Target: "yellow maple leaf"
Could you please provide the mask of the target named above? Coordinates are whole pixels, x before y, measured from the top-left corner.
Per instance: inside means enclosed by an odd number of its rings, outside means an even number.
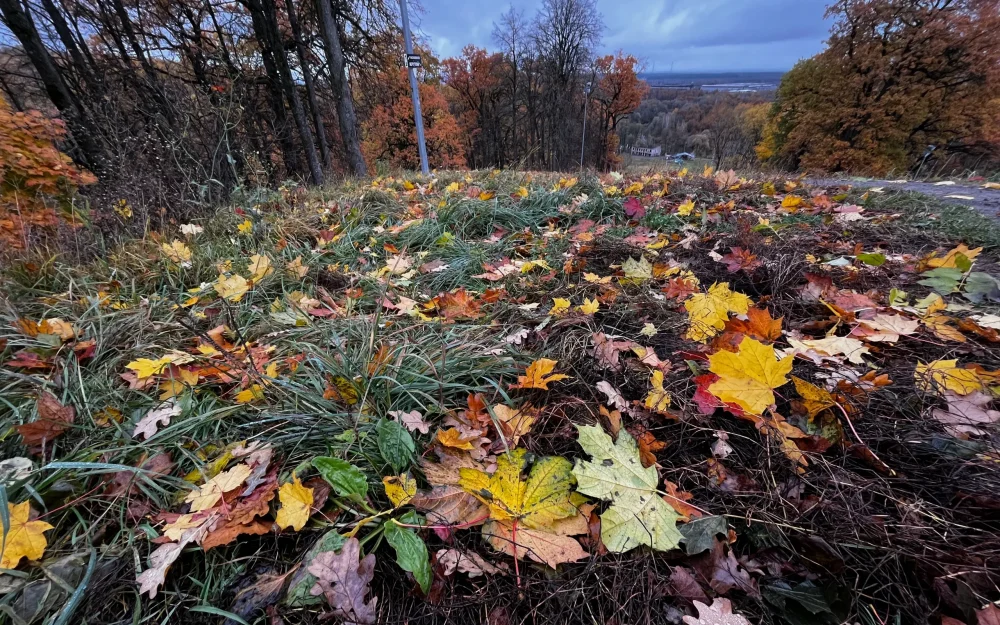
[[[523,263],[520,268],[521,274],[530,272],[533,268],[542,268],[549,271],[552,271],[552,269],[545,260],[530,260]]]
[[[163,243],[161,247],[166,257],[172,262],[178,265],[191,261],[192,257],[192,250],[182,241],[176,239],[170,243]]]
[[[444,191],[447,193],[454,193],[459,191],[461,187],[458,182],[453,182],[445,187]]]
[[[583,313],[588,315],[592,315],[598,311],[600,306],[599,302],[597,298],[590,299],[584,298],[584,303],[576,308]]]
[[[974,261],[976,257],[980,254],[983,248],[981,247],[973,249],[969,249],[965,244],[961,244],[951,250],[943,257],[935,257],[933,255],[925,260],[926,266],[933,268],[957,268],[959,259],[963,255],[967,261]]]
[[[623,189],[622,192],[623,195],[636,195],[642,192],[644,188],[643,182],[637,181],[630,184]]]
[[[216,293],[221,297],[234,302],[240,301],[244,294],[248,291],[250,286],[247,280],[241,275],[235,274],[229,277],[220,275],[217,281],[213,283]]]
[[[492,406],[493,413],[510,445],[516,445],[519,439],[529,433],[533,424],[537,419],[539,411],[530,404],[526,404],[518,408],[512,408],[502,404]]]
[[[308,274],[309,266],[303,264],[302,256],[298,256],[293,260],[286,264],[286,270],[293,275],[300,279],[302,279]]]
[[[947,390],[960,395],[966,395],[983,389],[984,385],[983,380],[975,370],[958,367],[956,358],[951,360],[936,360],[926,364],[918,362],[915,371],[915,379],[920,390],[942,393]]]
[[[281,506],[277,513],[275,521],[282,530],[290,526],[296,531],[301,530],[308,520],[314,500],[313,495],[313,489],[304,487],[298,477],[293,474],[293,482],[284,484],[280,488],[278,493]]]
[[[397,508],[406,504],[416,495],[417,485],[416,480],[408,474],[403,474],[398,476],[387,476],[382,479],[386,495],[393,504]]]
[[[240,234],[248,234],[252,232],[253,228],[253,224],[250,219],[246,219],[237,226],[237,227]]]
[[[438,430],[437,435],[437,439],[443,445],[454,449],[467,450],[474,450],[473,439],[464,438],[461,432],[456,428],[449,428],[447,429]]]
[[[267,255],[255,254],[250,257],[248,269],[251,274],[250,279],[256,283],[262,280],[273,272],[272,261]]]
[[[693,211],[695,207],[694,200],[689,199],[678,206],[677,214],[680,216],[686,216],[690,215]]]
[[[56,335],[63,341],[67,341],[75,338],[78,334],[79,330],[70,323],[65,321],[60,318],[51,318],[43,320],[37,324],[38,333],[45,334]]]
[[[802,203],[802,198],[792,195],[786,195],[783,199],[781,204],[782,208],[789,209],[793,209],[799,207]]]
[[[224,493],[231,491],[241,486],[251,473],[249,465],[242,463],[226,471],[220,473],[205,483],[199,490],[189,492],[184,501],[191,504],[190,512],[198,512],[214,506],[223,497]]]
[[[553,298],[553,306],[548,313],[553,316],[557,316],[566,312],[570,307],[571,303],[569,299],[561,298]]]
[[[584,273],[583,278],[586,282],[590,283],[601,284],[610,284],[614,276],[609,276],[601,277],[596,274],[592,273]]]
[[[492,200],[496,195],[494,191],[481,191],[478,197],[479,200],[484,201]]]
[[[645,398],[644,403],[645,407],[656,412],[665,412],[670,405],[671,399],[669,392],[665,391],[663,387],[664,377],[662,371],[656,369],[652,374],[650,379],[651,389]]]
[[[136,374],[137,379],[142,380],[161,373],[172,364],[184,364],[192,361],[193,357],[185,353],[173,351],[158,359],[140,358],[132,361],[125,365],[126,368],[132,371]]]
[[[235,398],[234,398],[237,403],[248,403],[263,399],[264,396],[263,391],[263,387],[259,384],[252,384],[252,385],[236,394]]]
[[[569,378],[567,374],[554,374],[550,375],[558,361],[542,358],[531,363],[527,368],[525,375],[518,377],[518,383],[510,387],[513,388],[533,388],[537,389],[548,390],[549,383]]]
[[[514,193],[519,197],[523,199],[523,198],[527,198],[529,195],[529,191],[526,187],[522,186]]]
[[[766,408],[774,403],[774,395],[772,389],[777,388],[788,382],[787,375],[792,369],[793,357],[789,356],[779,360],[772,346],[761,343],[749,337],[744,337],[739,346],[739,352],[720,351],[709,356],[709,370],[719,376],[719,380],[709,385],[709,391],[723,402],[730,402],[738,405],[749,413],[757,415],[762,414]]]
[[[499,521],[517,521],[524,526],[541,530],[550,529],[558,520],[577,515],[578,510],[570,499],[573,482],[571,462],[562,457],[542,457],[533,463],[526,479],[522,479],[522,475],[529,466],[527,450],[517,449],[498,457],[496,471],[491,475],[477,469],[459,468],[459,486],[480,500],[488,506],[491,519]]]
[[[0,568],[9,569],[14,569],[25,556],[30,560],[37,560],[41,558],[47,545],[44,532],[54,528],[49,523],[37,520],[33,521],[29,520],[30,514],[30,502],[26,501],[19,504],[7,503],[10,526],[4,528],[3,542],[0,546]]]
[[[684,305],[689,314],[690,326],[684,337],[692,340],[703,342],[725,328],[730,313],[746,314],[752,302],[750,298],[742,293],[730,291],[728,282],[712,284],[707,293],[697,293],[686,301]]]
[[[814,417],[819,413],[837,404],[830,392],[807,381],[795,376],[791,376],[797,392],[802,399],[803,406],[810,417]]]
[[[404,180],[403,182],[403,186],[404,190],[411,191],[409,190],[413,190],[417,187],[412,182],[408,180]]]

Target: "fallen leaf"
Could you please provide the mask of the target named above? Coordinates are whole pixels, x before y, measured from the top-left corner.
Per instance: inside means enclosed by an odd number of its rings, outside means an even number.
[[[942,393],[946,391],[951,391],[959,395],[966,395],[984,389],[984,384],[978,373],[974,370],[965,368],[958,368],[957,360],[937,360],[927,364],[918,362],[914,374],[917,385],[921,390]]]
[[[43,533],[55,528],[47,522],[36,520],[30,520],[30,502],[26,501],[19,504],[7,503],[7,513],[9,524],[3,524],[3,541],[0,545],[0,569],[14,569],[24,557],[30,560],[40,560],[48,543]]]
[[[606,381],[602,380],[595,385],[596,389],[602,392],[607,398],[606,403],[618,411],[627,411],[629,407],[629,403],[613,385]]]
[[[369,585],[373,578],[376,559],[374,554],[370,553],[364,559],[360,559],[360,544],[357,539],[352,537],[345,542],[339,553],[328,551],[317,554],[307,570],[316,577],[316,584],[310,591],[313,596],[323,595],[333,610],[333,615],[347,625],[370,625],[375,623],[377,618],[376,609],[377,597],[366,602],[365,597],[369,591]]]
[[[37,420],[15,427],[23,440],[24,444],[34,450],[40,451],[49,442],[63,434],[75,420],[75,409],[71,406],[65,406],[52,394],[48,392],[42,392],[36,401],[38,416]]]
[[[854,364],[865,364],[863,356],[871,353],[862,341],[848,337],[831,336],[821,339],[807,339],[799,340],[791,337],[787,339],[792,348],[784,352],[786,356],[802,355],[808,358],[818,365],[825,360],[831,359],[838,362],[842,362],[842,356]]]
[[[433,487],[429,492],[417,492],[410,502],[413,507],[425,513],[429,522],[435,525],[450,525],[475,521],[483,522],[488,518],[489,512],[487,506],[465,491],[455,485],[441,485]]]
[[[233,302],[239,302],[249,289],[250,285],[246,279],[237,274],[227,277],[221,274],[213,285],[216,292],[219,296]]]
[[[453,449],[464,450],[471,450],[475,448],[474,442],[477,442],[481,437],[478,432],[470,435],[466,435],[457,428],[439,429],[437,435],[437,440],[440,444]]]
[[[221,500],[224,494],[240,487],[250,475],[252,471],[248,464],[241,463],[226,471],[220,473],[205,483],[199,490],[189,492],[184,501],[191,504],[190,512],[198,512],[214,506],[217,502]]]
[[[730,600],[723,598],[715,598],[711,606],[694,599],[693,603],[698,611],[698,617],[688,616],[684,616],[683,620],[686,625],[752,625],[744,616],[732,613],[732,606]]]
[[[498,404],[491,408],[510,446],[515,446],[521,438],[528,434],[538,417],[539,411],[530,404],[525,404],[518,408],[511,408],[503,404]]]
[[[470,551],[463,551],[453,548],[439,550],[436,555],[437,562],[442,566],[444,576],[450,576],[456,572],[465,573],[472,579],[483,575],[501,574],[507,571],[506,566],[501,563],[497,566],[490,563],[477,553]]]
[[[165,426],[169,425],[172,418],[181,414],[182,410],[180,405],[176,402],[175,398],[172,398],[151,410],[141,419],[137,422],[133,431],[133,437],[136,438],[140,436],[147,440],[153,436],[158,430],[160,426]]]
[[[652,388],[645,398],[644,403],[645,407],[655,412],[664,413],[670,405],[671,401],[671,396],[663,387],[664,378],[663,372],[659,370],[654,370],[650,378],[650,384]]]
[[[948,391],[944,391],[943,396],[947,403],[947,410],[936,409],[932,412],[932,416],[943,424],[950,433],[956,436],[967,434],[981,435],[985,433],[980,426],[1000,422],[1000,411],[986,408],[994,398],[991,394],[981,391],[976,391],[963,395]]]
[[[412,432],[418,431],[424,434],[429,434],[430,424],[424,421],[420,412],[414,410],[409,412],[397,411],[389,411],[387,415],[397,420],[408,430]]]
[[[293,482],[284,484],[280,488],[278,494],[281,505],[277,513],[275,522],[282,529],[291,527],[297,532],[304,527],[310,516],[313,503],[313,489],[303,486],[298,477],[293,474]]]
[[[643,544],[658,550],[666,551],[677,547],[682,537],[676,528],[677,514],[656,492],[659,478],[655,467],[643,468],[637,443],[627,431],[620,431],[616,443],[598,426],[577,426],[580,445],[592,459],[588,461],[577,459],[572,473],[577,478],[577,492],[613,503],[601,516],[601,538],[608,551],[623,553]]]
[[[684,337],[692,340],[703,342],[725,328],[730,313],[743,314],[747,313],[752,303],[749,297],[741,293],[730,291],[728,283],[718,283],[712,285],[706,293],[696,293],[683,304],[689,315],[690,326]]]
[[[569,378],[567,374],[551,374],[558,361],[542,358],[534,361],[528,366],[524,376],[518,376],[518,380],[517,384],[511,385],[510,388],[517,388],[549,390],[547,384]]]
[[[837,404],[830,392],[798,377],[792,375],[792,380],[798,393],[803,400],[802,402],[807,414],[811,417]]]
[[[386,495],[395,508],[405,505],[411,501],[416,494],[417,488],[417,482],[408,474],[403,474],[398,476],[385,476],[382,480]]]
[[[629,350],[638,345],[631,341],[616,341],[602,333],[594,333],[591,338],[594,346],[594,355],[600,365],[616,371],[621,371],[621,366],[619,362],[619,356],[622,351]]]
[[[490,520],[483,526],[483,536],[492,547],[498,551],[522,560],[526,556],[535,561],[543,563],[555,569],[558,564],[577,561],[589,555],[573,537],[518,526],[515,532],[513,522]]]
[[[652,266],[646,258],[642,257],[637,261],[630,257],[622,264],[622,269],[624,273],[625,279],[620,281],[624,283],[638,284],[653,279],[653,270]]]
[[[712,383],[708,390],[722,401],[735,403],[752,414],[760,414],[775,402],[772,389],[780,387],[788,381],[786,376],[792,369],[793,359],[789,357],[778,359],[772,346],[765,345],[746,336],[741,343],[737,353],[721,351],[709,356],[709,370],[719,376],[719,380]]]
[[[735,332],[748,336],[762,342],[773,342],[782,336],[782,323],[783,317],[774,320],[767,309],[752,307],[745,312],[748,318],[746,321],[736,318],[730,319],[724,328],[728,332]]]

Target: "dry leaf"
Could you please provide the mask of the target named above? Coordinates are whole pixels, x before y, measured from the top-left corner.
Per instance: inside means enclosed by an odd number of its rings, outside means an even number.
[[[133,432],[133,437],[137,437],[141,436],[147,440],[153,436],[158,430],[161,425],[165,427],[170,424],[171,418],[181,414],[181,408],[174,398],[172,398],[151,410],[141,419],[137,422]]]
[[[792,369],[793,359],[789,357],[778,359],[772,346],[765,345],[749,337],[745,337],[739,347],[739,352],[720,351],[709,357],[709,370],[719,376],[719,380],[712,383],[708,390],[722,401],[735,403],[745,410],[753,414],[760,414],[775,402],[772,389],[780,387],[788,381],[786,376]]]
[[[365,597],[369,590],[369,585],[373,578],[376,559],[374,554],[368,554],[364,559],[360,559],[360,545],[357,539],[352,537],[347,540],[342,547],[339,554],[331,551],[322,552],[313,559],[307,570],[317,578],[315,586],[310,591],[313,596],[323,595],[333,610],[333,615],[339,619],[346,625],[370,625],[376,623],[377,615],[375,611],[377,597],[366,602]]]
[[[511,385],[510,388],[517,388],[549,390],[547,384],[569,378],[567,374],[551,374],[558,361],[544,358],[536,360],[529,365],[524,376],[519,376],[517,384]]]
[[[683,618],[685,625],[752,625],[743,615],[733,614],[731,601],[724,598],[715,598],[711,606],[709,606],[696,599],[693,603],[699,614],[698,618],[691,616],[684,616]]]
[[[298,477],[293,474],[293,482],[284,484],[280,488],[278,493],[281,504],[275,520],[276,524],[282,529],[290,527],[295,531],[299,531],[304,527],[310,516],[313,503],[313,489],[303,486]]]
[[[9,526],[4,526],[3,542],[0,548],[0,568],[7,569],[14,569],[24,557],[30,560],[40,560],[48,543],[43,533],[54,528],[47,522],[36,520],[30,520],[30,502],[26,501],[19,504],[7,503]]]
[[[442,567],[444,576],[452,575],[456,570],[461,573],[466,573],[469,577],[473,578],[487,574],[501,574],[507,571],[506,566],[501,563],[497,566],[490,563],[477,553],[471,551],[464,552],[454,548],[439,550],[436,555],[436,560]]]

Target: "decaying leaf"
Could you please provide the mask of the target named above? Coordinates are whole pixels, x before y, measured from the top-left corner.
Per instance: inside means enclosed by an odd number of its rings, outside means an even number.
[[[947,390],[942,394],[947,404],[947,410],[936,409],[932,412],[932,416],[943,424],[948,431],[956,436],[985,434],[982,426],[1000,422],[1000,411],[988,408],[994,398],[989,392],[976,391],[963,395]]]
[[[252,470],[247,464],[241,463],[224,472],[220,473],[208,481],[198,490],[190,492],[185,499],[185,502],[191,504],[190,512],[198,512],[214,506],[221,500],[224,494],[240,487],[251,474]]]
[[[159,427],[169,425],[172,418],[181,414],[182,410],[175,398],[171,398],[155,408],[151,409],[144,417],[137,422],[133,431],[133,437],[141,437],[147,440],[153,436],[158,431]]]
[[[676,528],[677,514],[656,492],[659,478],[655,467],[643,468],[637,443],[627,431],[619,431],[617,443],[598,426],[577,426],[580,446],[593,458],[589,461],[577,460],[572,472],[577,480],[577,492],[612,502],[611,507],[601,515],[601,539],[609,551],[623,553],[643,544],[664,551],[676,548],[682,537]]]
[[[671,401],[671,396],[663,387],[664,380],[663,371],[657,370],[651,374],[650,381],[651,388],[644,401],[645,407],[656,412],[665,412],[670,405]]]
[[[453,574],[456,570],[461,573],[466,573],[471,579],[479,576],[506,573],[506,564],[500,563],[496,565],[492,564],[476,553],[471,551],[463,551],[453,548],[439,550],[436,555],[436,560],[443,568],[443,575],[448,576]]]
[[[983,380],[975,370],[967,368],[959,368],[957,359],[951,360],[937,360],[927,364],[918,363],[915,372],[915,378],[917,385],[921,390],[942,393],[946,391],[950,391],[958,395],[966,395],[980,390],[984,388]]]
[[[25,445],[31,448],[37,453],[51,441],[63,434],[75,421],[75,409],[71,406],[65,406],[52,394],[48,392],[42,392],[35,403],[39,415],[37,420],[16,427]]]
[[[388,415],[397,420],[407,429],[412,432],[418,431],[424,434],[428,434],[430,426],[423,418],[423,415],[418,411],[414,410],[409,412],[397,411],[389,411]]]
[[[711,607],[697,600],[693,601],[694,605],[698,611],[698,617],[688,616],[684,616],[683,619],[686,625],[752,625],[749,621],[741,615],[733,613],[732,608],[731,601],[722,597],[714,599]]]
[[[307,569],[316,579],[316,583],[310,593],[315,596],[323,595],[332,609],[333,615],[348,625],[370,625],[376,622],[377,617],[376,610],[377,597],[366,602],[364,597],[368,594],[370,581],[374,578],[375,556],[372,552],[360,560],[360,544],[356,538],[350,538],[344,544],[339,553],[329,551],[318,554]]]
[[[385,476],[382,480],[386,495],[395,508],[405,505],[411,501],[416,494],[417,488],[417,482],[408,474],[403,474],[398,476]]]

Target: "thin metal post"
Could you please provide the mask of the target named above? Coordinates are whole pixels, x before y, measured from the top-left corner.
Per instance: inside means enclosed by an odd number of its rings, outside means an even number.
[[[592,82],[587,82],[585,86],[585,104],[583,122],[582,137],[580,161],[580,169],[582,170],[584,166],[584,160],[586,137],[587,114],[589,101],[589,94],[591,90]]]
[[[422,174],[429,175],[429,168],[425,143],[423,122],[418,83],[416,75],[416,69],[408,66],[407,68],[411,90],[418,144],[418,148]],[[413,48],[407,12],[407,0],[399,0],[404,37],[405,51],[408,56],[413,54]]]

